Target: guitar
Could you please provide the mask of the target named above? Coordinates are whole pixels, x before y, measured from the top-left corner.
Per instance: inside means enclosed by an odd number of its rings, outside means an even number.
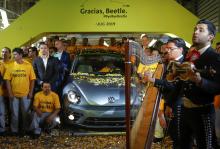
[[[174,61],[172,61],[168,64],[167,69],[168,74],[166,76],[167,81],[172,82],[178,79],[185,81],[189,80],[189,76],[192,71],[195,72],[203,73],[207,73],[213,76],[215,73],[216,75],[216,71],[210,67],[211,68],[205,69],[196,69],[193,63],[191,62],[185,62],[181,64],[181,63]]]

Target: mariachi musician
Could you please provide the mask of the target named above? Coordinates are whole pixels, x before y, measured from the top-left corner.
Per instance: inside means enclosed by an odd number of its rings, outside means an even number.
[[[177,132],[179,131],[177,131],[180,127],[181,104],[181,100],[175,100],[175,104],[174,102],[169,102],[176,96],[174,92],[171,91],[173,91],[173,87],[176,86],[176,85],[178,81],[177,80],[170,82],[165,79],[166,76],[169,71],[165,71],[163,79],[156,79],[151,77],[152,75],[146,71],[144,79],[145,81],[154,83],[154,86],[158,88],[161,91],[166,102],[166,106],[165,110],[168,116],[171,117],[172,114],[172,120],[170,121],[169,128],[170,126],[169,130],[168,130],[174,143],[173,145],[175,149],[176,148],[179,146],[178,143],[178,139],[177,139],[179,134]],[[168,61],[174,61],[182,63],[184,59],[183,52],[183,51],[185,47],[185,43],[183,39],[179,38],[172,38],[174,39],[170,39],[167,43],[166,46]],[[167,68],[169,67],[168,65]]]
[[[215,112],[213,102],[215,95],[219,94],[220,90],[220,55],[214,51],[215,50],[211,47],[211,43],[215,36],[216,32],[215,26],[211,22],[207,20],[201,20],[196,23],[193,35],[193,44],[200,54],[200,57],[194,61],[195,69],[200,70],[215,70],[210,73],[210,71],[202,71],[200,72],[192,70],[188,72],[188,80],[183,81],[179,81],[173,89],[172,94],[175,95],[173,99],[169,99],[168,103],[175,103],[176,98],[181,100],[182,104],[181,125],[177,132],[179,134],[178,137],[179,146],[178,148],[182,149],[191,148],[191,139],[193,135],[196,140],[197,147],[200,149],[206,148],[204,149],[218,148],[217,143],[215,131]]]

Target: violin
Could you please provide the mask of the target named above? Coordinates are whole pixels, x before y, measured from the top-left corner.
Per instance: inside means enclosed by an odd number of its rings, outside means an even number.
[[[192,62],[185,62],[181,64],[180,62],[172,61],[168,64],[167,69],[168,74],[166,76],[167,81],[172,82],[178,79],[185,81],[189,80],[189,76],[192,71],[195,72],[205,73],[209,73],[209,74],[213,75],[217,72],[215,70],[211,68],[202,70],[198,69],[197,70]]]

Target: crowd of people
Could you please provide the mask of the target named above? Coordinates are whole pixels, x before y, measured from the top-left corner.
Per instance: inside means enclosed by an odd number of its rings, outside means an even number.
[[[70,72],[71,62],[74,57],[70,54],[75,54],[76,49],[92,47],[89,43],[88,38],[83,38],[82,45],[76,45],[76,38],[74,37],[69,41],[60,39],[56,35],[53,39],[49,38],[44,42],[40,42],[38,48],[34,47],[24,47],[11,49],[7,47],[4,47],[1,52],[0,71],[0,136],[9,135],[23,136],[27,134],[32,136],[34,138],[38,138],[43,128],[47,133],[59,123],[59,113],[61,109],[61,102],[62,90],[66,82]],[[112,37],[110,40],[110,47],[114,47],[121,49],[127,41],[127,38],[123,38],[121,42],[116,42],[116,39]],[[107,47],[104,44],[104,38],[100,37],[98,44],[93,47]],[[10,128],[6,127],[6,124],[9,124]]]
[[[31,134],[34,138],[40,136],[42,123],[43,124],[43,128],[49,132],[60,121],[56,121],[59,112],[61,107],[59,98],[65,79],[69,72],[70,68],[70,56],[65,50],[64,43],[60,40],[56,40],[55,45],[57,49],[56,53],[52,57],[49,53],[49,49],[48,44],[43,42],[39,44],[40,53],[39,57],[37,48],[33,47],[28,48],[15,48],[12,50],[6,47],[2,49],[2,59],[0,63],[1,80],[0,85],[0,136],[4,135],[9,134],[5,127],[6,121],[5,116],[7,112],[9,115],[10,135],[16,135],[23,136],[27,134]],[[13,54],[13,61],[11,58]],[[8,112],[5,110],[8,109]]]
[[[219,126],[215,128],[215,123],[219,125],[219,119],[220,115],[215,116],[215,107],[217,111],[220,107],[218,95],[220,94],[220,53],[220,44],[216,43],[216,50],[211,47],[216,31],[215,27],[209,20],[201,20],[195,25],[192,41],[193,44],[189,50],[186,50],[185,40],[178,38],[173,38],[162,44],[159,50],[155,48],[149,47],[149,40],[147,35],[141,36],[142,46],[145,56],[160,55],[165,69],[162,79],[157,79],[153,77],[152,72],[147,69],[141,69],[145,67],[135,57],[131,57],[132,64],[138,65],[137,72],[142,83],[146,83],[151,82],[158,88],[163,95],[160,105],[158,117],[158,124],[163,128],[168,127],[167,119],[169,119],[169,133],[173,141],[174,148],[179,149],[191,148],[192,144],[196,144],[198,148],[218,148],[217,137],[220,138],[219,134],[220,130]],[[6,109],[9,109],[10,116],[9,120],[11,135],[18,135],[22,136],[31,132],[34,139],[39,137],[42,129],[48,132],[58,124],[57,118],[61,108],[60,101],[62,90],[70,71],[71,59],[74,59],[71,55],[71,51],[75,52],[76,44],[76,38],[74,37],[69,41],[64,41],[57,39],[53,40],[49,39],[45,42],[39,43],[39,51],[36,47],[24,48],[26,47],[10,49],[6,47],[1,50],[2,58],[0,65],[0,136],[5,135],[7,130],[5,126],[6,120]],[[167,77],[170,72],[170,62],[180,62],[178,63],[190,62],[194,67],[187,71],[187,80],[181,80],[180,77],[170,82]],[[128,40],[127,38],[123,38],[121,43],[116,42],[115,38],[111,38],[110,46],[119,47],[123,47]],[[90,46],[88,42],[88,38],[83,38],[82,46]],[[99,38],[98,46],[105,46],[103,38]],[[211,74],[209,69],[213,69]],[[12,55],[14,60],[11,59]]]
[[[159,90],[163,96],[160,105],[158,117],[158,123],[162,128],[167,129],[173,141],[173,148],[178,149],[190,149],[194,144],[200,149],[215,149],[219,148],[220,139],[219,135],[219,118],[220,116],[218,111],[220,107],[218,95],[220,94],[220,75],[219,77],[220,69],[220,64],[219,43],[216,44],[216,49],[212,49],[211,45],[216,34],[216,28],[209,20],[199,20],[195,26],[192,38],[192,47],[188,50],[186,50],[185,40],[178,38],[172,38],[162,45],[159,52],[160,52],[162,58],[162,62],[165,68],[165,71],[162,79],[157,79],[153,77],[152,72],[148,71],[144,72],[144,74],[141,78],[143,83],[152,82]],[[164,135],[158,134],[158,128],[156,125],[155,138],[156,141],[160,141],[163,136]],[[182,69],[174,66],[181,66],[181,64],[189,64],[189,69]],[[179,75],[172,80],[169,78],[176,73],[175,75]],[[185,75],[188,75],[184,79],[180,78]]]

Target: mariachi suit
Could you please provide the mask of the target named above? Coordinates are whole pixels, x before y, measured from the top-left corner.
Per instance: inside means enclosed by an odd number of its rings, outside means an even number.
[[[154,86],[158,88],[160,92],[162,92],[163,97],[165,101],[165,105],[166,105],[172,108],[173,112],[173,116],[174,115],[171,121],[170,120],[169,129],[168,127],[169,131],[171,137],[174,142],[173,146],[174,148],[178,148],[178,135],[177,131],[180,124],[182,118],[181,117],[182,110],[181,109],[181,100],[177,100],[177,98],[171,105],[169,101],[176,97],[175,92],[173,92],[173,89],[179,88],[178,84],[179,80],[177,80],[173,82],[168,82],[166,79],[167,71],[166,69],[163,75],[163,79],[155,79],[155,81]],[[184,57],[183,56],[178,60],[175,61],[182,63],[184,61]]]
[[[197,145],[199,149],[209,149],[213,148],[213,149],[217,148],[217,145],[215,131],[215,113],[213,104],[214,96],[220,93],[220,55],[215,52],[210,46],[198,59],[194,62],[196,69],[202,69],[213,68],[216,72],[212,74],[207,71],[205,72],[200,72],[202,79],[201,84],[196,84],[190,81],[184,81],[186,82],[180,81],[178,84],[176,89],[171,93],[175,96],[174,100],[182,100],[182,107],[183,111],[182,115],[181,124],[177,132],[178,134],[178,141],[181,149],[191,148],[190,140],[193,134],[194,138],[195,137]],[[168,103],[173,103],[176,101],[169,100]]]
[[[51,84],[51,88],[53,91],[57,91],[56,81],[58,80],[59,71],[57,65],[58,67],[58,59],[53,57],[49,56],[47,63],[46,69],[44,65],[43,60],[41,57],[37,57],[33,62],[33,66],[36,76],[37,79],[36,80],[35,86],[36,92],[40,90],[41,90],[41,83],[47,81],[45,82],[49,82]]]

